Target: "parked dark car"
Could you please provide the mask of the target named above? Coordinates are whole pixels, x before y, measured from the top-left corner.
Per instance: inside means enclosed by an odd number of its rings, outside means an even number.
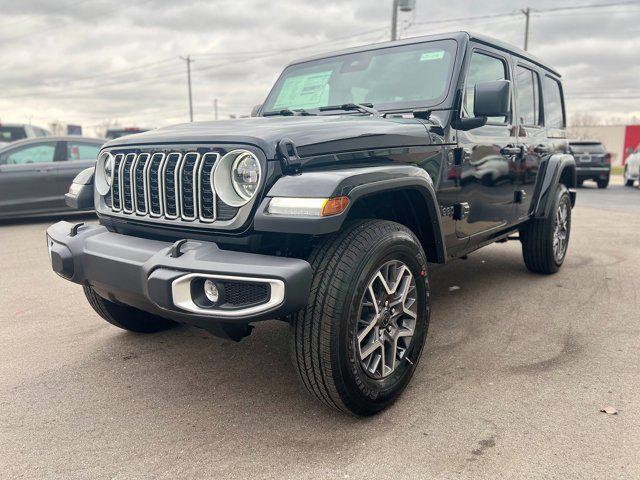
[[[88,226],[61,221],[47,229],[47,243],[54,271],[67,280],[83,285],[87,300],[101,317],[118,327],[138,332],[156,332],[182,321],[237,341],[251,332],[250,322],[273,318],[291,323],[293,360],[303,385],[317,398],[333,408],[366,416],[388,407],[407,386],[423,351],[430,316],[429,263],[447,263],[491,243],[520,239],[525,265],[534,273],[558,272],[567,254],[576,184],[575,161],[567,152],[563,92],[559,74],[548,65],[516,47],[482,36],[456,32],[361,47],[299,61],[287,66],[254,118],[184,124],[110,141],[101,152],[95,168],[80,175],[74,183],[76,206],[95,206],[101,225]]]
[[[17,141],[0,148],[0,218],[17,217],[28,215],[71,211],[65,203],[65,195],[77,174],[88,167],[93,166],[104,140],[82,137],[59,137],[50,136],[43,138],[37,138]]]
[[[585,180],[592,180],[597,183],[598,188],[602,189],[607,188],[610,179],[611,167],[611,156],[601,142],[590,140],[571,140],[569,143],[569,150],[575,159],[578,185],[582,185]]]
[[[0,146],[12,142],[23,139],[50,136],[51,132],[43,128],[27,124],[13,123],[0,123]]]

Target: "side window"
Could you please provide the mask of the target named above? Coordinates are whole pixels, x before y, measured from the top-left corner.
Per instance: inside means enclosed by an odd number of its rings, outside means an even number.
[[[54,141],[50,143],[46,143],[26,146],[6,153],[0,156],[0,164],[15,165],[35,163],[50,163],[54,161],[54,157],[56,145]]]
[[[544,104],[545,124],[550,128],[561,129],[565,128],[565,121],[560,82],[550,77],[545,76],[544,81],[544,91],[543,98]]]
[[[475,84],[482,82],[507,79],[507,67],[504,60],[478,52],[474,52],[471,58],[467,75],[465,87],[464,109],[467,116],[471,117],[475,116],[473,111],[474,105]],[[506,123],[507,117],[490,117],[487,123]]]
[[[100,145],[78,142],[72,142],[68,141],[67,144],[67,159],[70,161],[80,161],[95,160],[101,147]]]
[[[540,105],[539,82],[539,78],[537,73],[525,67],[519,66],[516,69],[517,103],[517,109],[519,121],[521,125],[535,126],[540,125]]]

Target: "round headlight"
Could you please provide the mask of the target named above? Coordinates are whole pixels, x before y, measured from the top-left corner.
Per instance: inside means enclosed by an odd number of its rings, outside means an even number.
[[[104,195],[108,194],[113,181],[114,171],[114,157],[108,152],[103,152],[98,158],[96,163],[95,178],[95,186],[99,194]]]
[[[260,177],[260,167],[258,159],[251,152],[246,152],[237,156],[232,166],[231,173],[232,184],[236,193],[246,200],[250,200],[257,189]]]
[[[212,188],[225,204],[235,207],[241,207],[247,204],[254,196],[258,190],[261,179],[261,167],[260,162],[257,156],[248,150],[234,150],[224,155],[216,164],[212,176]]]

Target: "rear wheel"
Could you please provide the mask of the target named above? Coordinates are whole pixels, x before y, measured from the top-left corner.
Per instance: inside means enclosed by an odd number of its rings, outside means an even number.
[[[426,257],[420,243],[412,232],[400,224],[387,221],[367,220],[354,223],[340,233],[325,240],[311,255],[310,260],[314,273],[309,305],[292,318],[293,341],[292,350],[295,366],[303,384],[312,395],[332,408],[358,415],[370,415],[380,411],[397,399],[409,382],[419,360],[426,337],[429,317],[429,296]]]
[[[609,177],[605,178],[607,179],[601,179],[597,180],[597,185],[599,189],[606,189],[609,183]]]
[[[105,320],[113,325],[126,330],[139,333],[153,333],[167,329],[178,324],[172,321],[143,311],[129,306],[115,303],[105,299],[100,296],[89,286],[84,286],[84,292],[87,299],[94,310]]]
[[[571,205],[568,190],[564,185],[559,184],[556,189],[553,204],[546,218],[532,218],[520,232],[524,260],[528,269],[537,273],[554,273],[558,271],[565,259],[570,235],[571,223]]]

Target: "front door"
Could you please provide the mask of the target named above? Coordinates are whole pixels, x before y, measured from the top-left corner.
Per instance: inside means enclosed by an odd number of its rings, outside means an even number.
[[[41,212],[49,210],[55,210],[64,205],[64,198],[60,196],[56,180],[56,141],[51,141],[17,147],[0,155],[0,215],[16,215]]]
[[[520,157],[520,151],[512,122],[513,114],[506,117],[491,117],[485,126],[468,131],[458,131],[458,145],[464,153],[458,172],[460,186],[459,211],[456,232],[459,237],[467,237],[499,229],[514,220],[514,188],[516,163]],[[473,49],[468,65],[465,86],[462,116],[473,117],[474,90],[476,83],[489,81],[511,79],[507,58],[500,53],[483,47]]]

